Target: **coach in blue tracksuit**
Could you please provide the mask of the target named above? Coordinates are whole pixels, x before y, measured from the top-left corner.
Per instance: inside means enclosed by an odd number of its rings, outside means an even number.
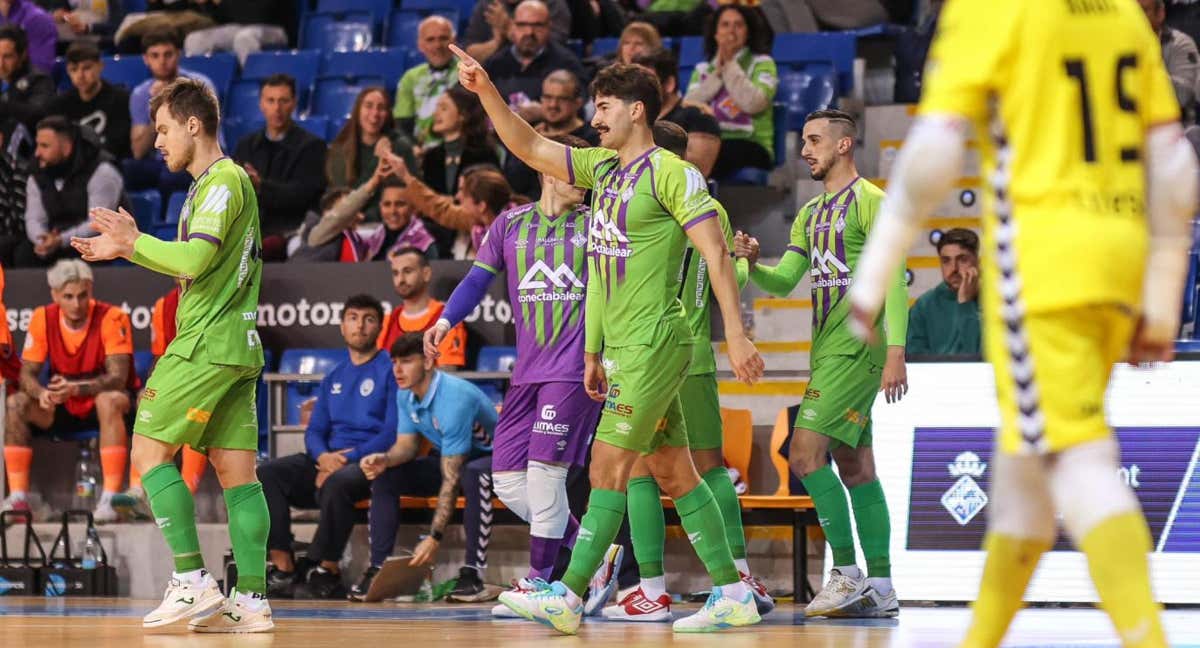
[[[388,354],[375,348],[382,327],[383,309],[377,298],[358,294],[345,301],[340,329],[349,351],[349,361],[337,365],[323,378],[305,435],[306,452],[269,461],[257,468],[270,513],[268,590],[271,597],[321,598],[346,598],[338,565],[359,514],[355,509],[355,503],[370,497],[371,485],[358,463],[362,457],[387,450],[395,440],[397,388]],[[320,565],[306,575],[295,575],[289,508],[320,508],[318,526],[308,550],[308,557]]]

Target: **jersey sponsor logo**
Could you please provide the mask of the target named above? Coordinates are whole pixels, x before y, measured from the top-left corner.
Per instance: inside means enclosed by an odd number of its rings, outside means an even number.
[[[853,409],[848,408],[844,416],[845,420],[860,427],[866,427],[869,417]]]
[[[147,388],[143,390],[141,395],[141,399],[148,402],[152,402],[156,398],[157,392],[154,388]]]
[[[522,278],[518,286],[518,290],[534,290],[550,288],[552,286],[559,289],[584,289],[584,284],[578,277],[570,265],[564,263],[553,269],[540,259],[535,261]],[[524,295],[520,301],[525,301]]]
[[[239,266],[236,285],[239,287],[244,286],[250,271],[249,265],[252,257],[258,258],[255,252],[255,231],[253,227],[248,227],[243,244],[243,250],[239,262]]]
[[[543,420],[550,421],[554,420],[557,416],[557,412],[555,408],[552,404],[546,404],[541,410],[540,415]]]
[[[821,274],[827,275],[835,272],[840,273],[849,273],[851,269],[831,250],[824,250],[816,249],[811,252],[812,256],[812,268],[809,273],[814,276]]]
[[[543,406],[540,412],[540,416],[541,420],[535,422],[533,426],[533,432],[557,436],[564,436],[570,433],[570,425],[563,423],[556,424],[552,422],[557,416],[557,412],[555,408],[551,403]]]
[[[247,334],[247,347],[251,349],[261,345],[261,340],[257,331],[253,329],[246,332]]]
[[[807,388],[805,392],[804,397],[805,400],[819,400],[821,396],[821,392],[819,390],[811,388]]]
[[[591,220],[589,231],[589,240],[591,249],[597,253],[605,256],[628,257],[632,255],[632,250],[628,249],[629,240],[625,234],[609,216],[603,210],[597,210]]]
[[[374,380],[371,378],[367,378],[359,385],[359,395],[365,398],[369,396],[373,393],[375,386]]]
[[[215,185],[210,187],[203,201],[197,209],[196,214],[211,214],[222,215],[226,210],[232,193],[228,186],[224,185]]]
[[[413,423],[419,424],[420,422],[420,418],[418,414],[414,411],[410,411],[410,417]]]
[[[243,321],[257,321],[257,311],[253,311],[249,312],[245,312],[241,313]]]
[[[342,384],[339,382],[331,384],[331,395],[340,395],[342,392]]]
[[[622,403],[618,402],[621,392],[619,384],[612,384],[607,394],[606,400],[604,404],[604,409],[618,416],[626,418],[633,416],[635,410],[633,406],[627,403]]]
[[[203,424],[207,423],[211,420],[212,413],[198,408],[188,408],[185,416],[185,420],[192,422]]]
[[[815,420],[818,416],[818,412],[813,409],[809,408],[805,409],[801,412],[801,416],[804,420],[811,421]]]

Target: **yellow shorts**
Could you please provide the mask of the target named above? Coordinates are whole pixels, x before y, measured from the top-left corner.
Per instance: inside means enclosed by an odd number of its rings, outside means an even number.
[[[998,438],[1000,451],[1012,454],[1049,453],[1108,437],[1111,433],[1105,417],[1105,395],[1113,365],[1126,356],[1137,320],[1128,308],[1113,304],[1074,307],[1040,313],[1027,313],[1023,319],[1024,326],[1016,334],[1004,323],[997,308],[985,314],[985,355],[994,367],[1001,420]],[[1015,336],[1023,334],[1027,347],[1026,353]]]

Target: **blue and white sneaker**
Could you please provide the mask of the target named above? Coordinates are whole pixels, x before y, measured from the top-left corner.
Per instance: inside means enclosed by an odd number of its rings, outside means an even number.
[[[753,594],[748,590],[740,601],[724,594],[721,587],[715,586],[703,607],[694,614],[675,621],[673,625],[674,632],[687,633],[700,633],[713,632],[727,628],[754,625],[761,621]]]
[[[532,591],[520,591],[512,590],[501,593],[499,601],[521,617],[551,626],[562,634],[573,635],[577,633],[583,616],[583,605],[572,607],[567,600],[568,590],[562,582],[547,584],[539,579],[534,581],[536,589]]]
[[[584,605],[584,616],[594,616],[598,615],[617,589],[618,583],[618,574],[623,561],[624,550],[621,545],[612,544],[605,553],[604,559],[589,583],[588,595]]]

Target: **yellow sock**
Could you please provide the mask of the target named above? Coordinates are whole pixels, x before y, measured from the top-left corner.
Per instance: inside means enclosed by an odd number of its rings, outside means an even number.
[[[1023,605],[1023,594],[1036,568],[1042,554],[1051,548],[1052,541],[1018,538],[990,531],[985,538],[984,546],[987,555],[978,598],[974,605],[971,625],[966,636],[961,644],[961,648],[992,648],[1000,644],[1013,618]]]
[[[1150,585],[1147,553],[1151,550],[1151,540],[1146,523],[1140,512],[1129,512],[1110,517],[1093,527],[1079,543],[1088,560],[1091,577],[1100,597],[1102,606],[1112,621],[1126,648],[1164,648],[1168,645],[1162,628],[1158,604],[1154,601]]]

